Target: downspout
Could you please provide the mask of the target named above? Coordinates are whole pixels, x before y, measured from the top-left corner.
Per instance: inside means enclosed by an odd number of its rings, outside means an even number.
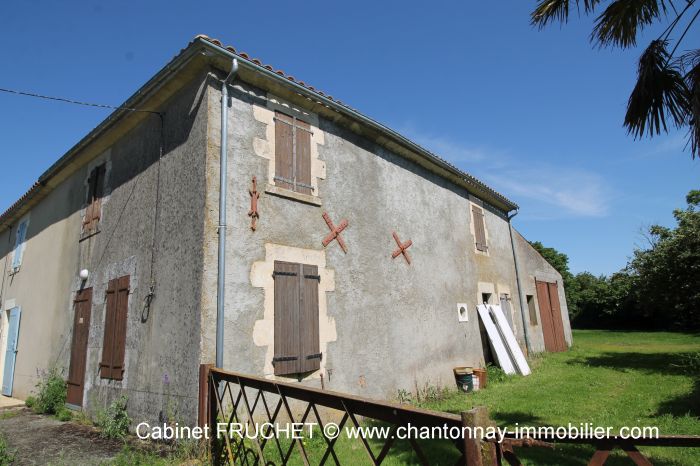
[[[512,214],[508,215],[508,220],[511,244],[513,255],[516,279],[516,284],[518,291],[521,317],[523,324],[525,343],[529,355],[532,351],[529,334],[529,319],[526,318],[525,308],[521,285],[518,260],[516,252],[512,223],[511,221],[519,212],[517,208]]]
[[[234,78],[238,70],[238,61],[234,57],[231,70],[227,77],[222,81],[221,98],[221,127],[220,162],[220,185],[219,208],[218,243],[217,301],[216,348],[216,368],[223,368],[224,321],[225,303],[225,271],[226,249],[226,233],[227,223],[226,219],[227,183],[227,132],[228,110],[228,85]]]

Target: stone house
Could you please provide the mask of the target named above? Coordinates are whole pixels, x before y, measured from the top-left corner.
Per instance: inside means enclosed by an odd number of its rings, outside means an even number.
[[[48,169],[26,194],[0,216],[0,258],[2,262],[0,359],[3,394],[26,398],[44,370],[59,368],[68,381],[69,404],[93,412],[124,392],[134,419],[170,419],[191,423],[196,419],[199,365],[217,360],[217,335],[221,337],[218,356],[224,368],[377,398],[392,398],[398,390],[426,384],[451,384],[453,366],[481,366],[489,355],[474,307],[481,302],[502,303],[519,343],[532,352],[564,350],[572,340],[561,276],[510,225],[518,206],[491,188],[390,129],[308,85],[203,35],[197,37],[137,92]],[[219,221],[221,177],[225,188],[225,216]],[[227,163],[222,177],[222,140]],[[217,334],[217,308],[224,322]],[[226,108],[221,107],[223,89],[228,95]]]

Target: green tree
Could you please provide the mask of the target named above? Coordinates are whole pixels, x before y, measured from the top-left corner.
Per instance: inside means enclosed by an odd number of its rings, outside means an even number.
[[[700,3],[695,0],[680,1],[678,6],[671,0],[540,0],[531,15],[531,23],[541,29],[553,22],[567,23],[572,7],[586,15],[596,15],[594,27],[590,37],[591,42],[598,47],[614,47],[627,48],[636,46],[638,34],[645,28],[656,23],[662,23],[667,26],[658,37],[650,42],[639,58],[637,81],[630,95],[624,122],[628,132],[636,138],[646,135],[652,137],[668,130],[671,125],[679,128],[688,127],[689,144],[693,158],[700,155],[700,48],[676,55],[683,50],[680,46],[700,14]]]
[[[577,289],[577,313],[572,323],[578,327],[609,328],[627,328],[700,330],[700,191],[694,190],[687,195],[687,208],[673,211],[677,226],[669,228],[656,225],[649,229],[650,245],[646,248],[638,248],[627,266],[609,277],[592,275],[586,272],[577,274],[573,280]]]
[[[700,190],[692,190],[687,196],[687,208],[675,210],[673,214],[677,224],[673,229],[655,225],[650,228],[651,246],[647,249],[636,250],[628,268],[636,277],[635,290],[639,316],[648,319],[656,325],[674,328],[700,329]]]

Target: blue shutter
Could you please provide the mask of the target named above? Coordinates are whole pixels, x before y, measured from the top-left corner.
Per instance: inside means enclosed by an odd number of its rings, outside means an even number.
[[[13,256],[12,267],[14,269],[18,268],[21,264],[26,234],[27,226],[27,221],[25,220],[19,224],[17,229],[16,238]]]

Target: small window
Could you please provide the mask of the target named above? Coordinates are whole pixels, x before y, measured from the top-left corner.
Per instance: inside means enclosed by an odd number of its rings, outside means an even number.
[[[12,270],[16,271],[20,268],[24,251],[26,244],[26,237],[28,224],[28,220],[26,219],[19,223],[16,233],[15,239],[15,243],[13,251]]]
[[[303,374],[319,369],[321,358],[319,336],[318,285],[320,278],[316,266],[285,262],[275,261],[274,268],[274,355],[273,362],[275,375],[284,375]]]
[[[476,249],[479,251],[486,252],[488,248],[486,240],[484,217],[483,211],[480,207],[472,206],[472,215],[474,224],[475,240]]]
[[[130,276],[125,276],[120,278],[109,281],[106,296],[106,309],[104,327],[104,333],[102,353],[102,359],[100,365],[100,377],[108,379],[123,380],[127,323],[129,288],[130,290]]]
[[[491,304],[491,300],[492,294],[490,293],[482,293],[482,303],[489,304]]]
[[[85,215],[83,219],[83,234],[86,235],[97,233],[101,214],[101,202],[104,190],[105,168],[105,164],[102,164],[92,170],[88,179],[87,206],[85,211]]]
[[[287,189],[304,194],[313,194],[313,189],[311,182],[311,156],[310,152],[311,142],[311,129],[309,124],[296,118],[280,112],[275,112],[275,185]]]
[[[526,295],[527,305],[528,307],[530,324],[533,325],[538,325],[538,321],[537,314],[535,306],[534,297],[533,295]]]

